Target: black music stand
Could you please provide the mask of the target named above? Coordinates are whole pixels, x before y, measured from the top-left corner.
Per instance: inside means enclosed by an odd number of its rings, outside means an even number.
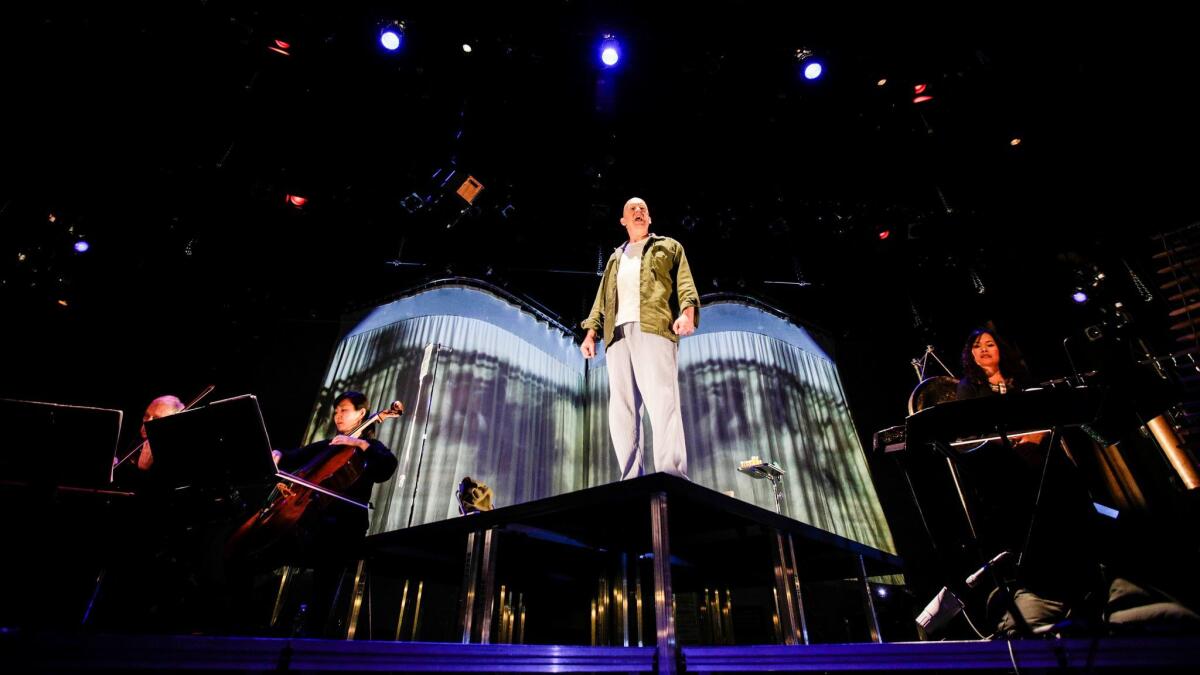
[[[1031,517],[1017,563],[1018,569],[1024,561],[1037,519],[1052,456],[1063,429],[1093,422],[1103,401],[1103,392],[1083,387],[1068,389],[1033,389],[1009,394],[946,402],[919,411],[906,420],[907,443],[930,444],[946,461],[981,569],[985,569],[999,590],[1019,634],[1033,634],[1015,603],[1012,592],[983,553],[975,517],[958,466],[959,459],[970,452],[969,445],[999,440],[1010,451],[1013,446],[1011,439],[1035,430],[1050,432],[1046,455],[1043,460]]]
[[[147,422],[145,426],[155,459],[155,467],[164,486],[168,488],[232,489],[269,484],[275,477],[276,469],[272,456],[272,449],[256,397],[252,395],[241,395]]]
[[[0,428],[37,434],[35,444],[14,443],[0,453],[0,481],[13,486],[47,487],[75,492],[90,492],[109,494],[112,466],[123,417],[120,410],[26,400],[0,399]]]
[[[94,600],[103,576],[103,561],[110,516],[109,497],[133,497],[131,493],[111,489],[111,474],[123,417],[120,410],[29,400],[0,399],[0,427],[16,434],[0,452],[0,507],[8,516],[0,526],[0,538],[7,548],[0,560],[0,577],[12,580],[0,605],[0,624],[12,626],[78,626],[80,612],[86,623],[90,597]]]

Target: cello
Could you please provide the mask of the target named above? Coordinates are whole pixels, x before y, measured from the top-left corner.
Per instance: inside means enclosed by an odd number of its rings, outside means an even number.
[[[268,499],[268,504],[245,521],[228,539],[225,546],[225,559],[242,559],[264,556],[294,531],[305,516],[322,510],[336,500],[365,509],[370,505],[352,500],[341,493],[356,483],[363,474],[365,466],[365,454],[353,445],[333,445],[294,474],[278,470],[276,476],[284,481],[277,484]],[[356,439],[373,424],[403,415],[405,406],[399,401],[394,401],[390,406],[369,417],[347,435]]]

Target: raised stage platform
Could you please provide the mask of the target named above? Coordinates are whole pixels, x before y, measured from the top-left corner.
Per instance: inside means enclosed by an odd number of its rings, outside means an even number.
[[[660,662],[675,662],[678,644],[807,643],[811,641],[882,640],[880,624],[869,577],[902,573],[902,561],[896,556],[840,537],[684,480],[663,474],[653,475],[371,537],[373,579],[389,576],[449,586],[462,577],[455,634],[437,636],[466,643],[525,642],[628,647],[656,645]],[[839,604],[838,621],[827,622],[830,606],[813,605],[818,584],[831,584],[820,596]]]
[[[1018,641],[914,642],[893,626],[912,628],[913,607],[888,600],[879,576],[903,573],[901,559],[677,478],[659,474],[370,537],[371,556],[361,567],[342,610],[345,639],[187,635],[118,635],[87,632],[0,630],[0,659],[15,672],[157,671],[454,672],[591,672],[880,671],[894,670],[1007,672],[1017,668],[1083,668],[1110,672],[1191,671],[1200,665],[1200,637],[1131,636],[1088,639],[1045,637]]]

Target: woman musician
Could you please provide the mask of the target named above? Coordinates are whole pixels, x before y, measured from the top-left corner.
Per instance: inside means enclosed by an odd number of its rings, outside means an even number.
[[[362,548],[369,522],[367,509],[323,496],[326,501],[322,508],[305,513],[285,550],[286,563],[311,567],[314,575],[311,595],[301,625],[294,628],[305,635],[319,637],[325,633],[337,587],[348,564],[362,557]],[[334,436],[296,449],[273,452],[274,459],[281,470],[291,473],[300,471],[338,450],[338,446],[356,448],[363,462],[361,474],[348,486],[341,486],[337,493],[362,505],[369,502],[373,485],[388,480],[397,469],[398,461],[386,445],[374,437],[375,424],[368,426],[356,437],[350,435],[368,416],[368,401],[363,393],[348,391],[335,398],[333,412]]]

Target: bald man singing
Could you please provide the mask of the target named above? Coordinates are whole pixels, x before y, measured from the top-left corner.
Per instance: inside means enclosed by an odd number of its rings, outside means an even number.
[[[678,344],[680,337],[692,334],[698,324],[700,302],[683,246],[675,240],[650,233],[651,216],[646,201],[636,197],[626,201],[620,221],[629,237],[609,258],[589,316],[580,326],[588,331],[579,348],[585,358],[595,357],[597,335],[604,339],[610,392],[609,428],[622,480],[645,474],[641,409],[644,404],[654,431],[654,469],[687,479],[687,458],[680,406],[677,366]]]

